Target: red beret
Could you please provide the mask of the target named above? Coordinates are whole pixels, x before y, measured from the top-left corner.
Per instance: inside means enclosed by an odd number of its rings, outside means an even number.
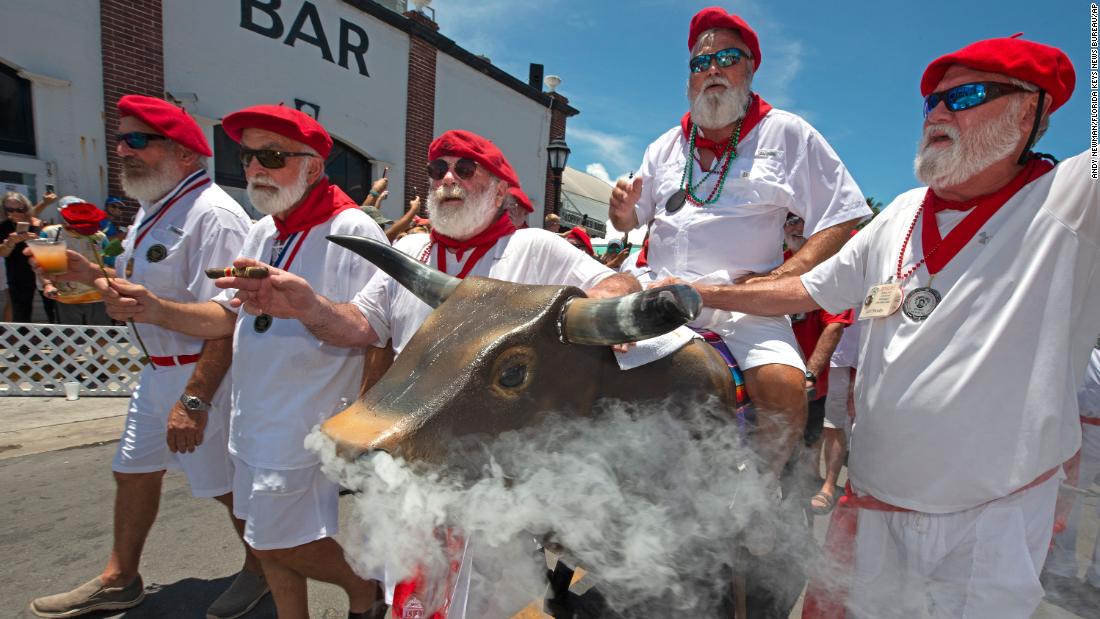
[[[280,105],[258,105],[246,108],[225,116],[222,120],[222,128],[230,138],[239,143],[244,130],[248,128],[263,129],[300,142],[314,149],[323,158],[327,158],[332,149],[333,141],[324,127],[309,115],[297,110]]]
[[[212,156],[212,151],[201,128],[182,108],[161,99],[140,95],[125,95],[118,100],[117,107],[120,117],[134,116],[147,124],[166,137],[188,149],[206,157]]]
[[[463,130],[452,130],[444,133],[435,139],[429,146],[428,157],[429,161],[445,156],[463,157],[475,160],[489,172],[512,187],[516,188],[520,186],[517,175],[500,150],[489,140],[471,132]]]
[[[565,238],[572,237],[579,240],[584,246],[586,253],[591,256],[594,256],[594,249],[590,238],[584,228],[578,226],[573,228],[565,234]]]
[[[1075,73],[1069,58],[1057,48],[1018,38],[1023,33],[1018,33],[1010,37],[983,40],[936,59],[926,68],[921,81],[922,97],[932,93],[952,64],[959,64],[982,71],[1002,74],[1034,84],[1048,93],[1051,99],[1051,113],[1062,105],[1070,98],[1075,85]]]
[[[534,208],[530,200],[520,187],[511,187],[508,191],[523,208],[528,212],[533,212]]]
[[[694,48],[699,35],[708,30],[715,28],[730,29],[738,32],[753,56],[754,70],[758,68],[761,62],[761,54],[757,35],[753,29],[749,27],[747,23],[737,15],[733,15],[719,7],[709,7],[700,11],[692,18],[689,29],[688,46],[689,51]]]

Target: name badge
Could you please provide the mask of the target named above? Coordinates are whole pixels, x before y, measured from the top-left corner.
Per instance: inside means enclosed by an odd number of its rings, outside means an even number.
[[[871,287],[865,297],[858,319],[863,320],[885,317],[893,314],[900,308],[904,296],[900,285],[895,283],[883,283]]]

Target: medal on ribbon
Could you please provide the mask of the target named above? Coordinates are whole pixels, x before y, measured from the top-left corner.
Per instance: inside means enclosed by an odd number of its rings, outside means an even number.
[[[914,290],[905,297],[902,309],[905,315],[911,319],[919,322],[927,319],[940,302],[942,298],[941,294],[933,288],[925,286]]]
[[[266,314],[260,314],[254,318],[253,328],[256,333],[262,334],[269,330],[273,323],[273,316]]]

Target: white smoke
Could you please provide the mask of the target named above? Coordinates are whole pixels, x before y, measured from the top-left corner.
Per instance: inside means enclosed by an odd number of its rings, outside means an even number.
[[[434,574],[446,574],[448,560],[436,535],[443,528],[461,532],[469,542],[475,561],[469,617],[508,617],[542,595],[546,588],[545,565],[535,551],[534,538],[555,543],[589,573],[611,607],[631,617],[668,617],[670,612],[714,608],[724,591],[736,547],[746,543],[745,530],[760,532],[774,526],[774,506],[737,425],[716,401],[641,406],[629,404],[608,405],[592,417],[551,416],[537,426],[476,441],[465,439],[451,443],[449,462],[461,462],[467,473],[447,472],[379,453],[351,463],[337,456],[333,442],[316,430],[306,444],[321,454],[327,475],[357,492],[354,540],[345,546],[349,560],[360,575],[378,578],[384,569],[397,578],[409,577],[417,565]],[[785,540],[797,537],[780,530],[773,539]]]

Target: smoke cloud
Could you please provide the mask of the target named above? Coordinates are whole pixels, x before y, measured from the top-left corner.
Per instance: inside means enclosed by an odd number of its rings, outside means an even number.
[[[378,452],[353,463],[336,456],[334,443],[317,430],[306,443],[322,455],[326,474],[358,493],[353,539],[345,548],[353,567],[364,577],[408,578],[418,566],[439,581],[448,571],[449,560],[437,535],[444,527],[463,534],[474,562],[467,617],[509,617],[546,591],[545,565],[534,540],[558,545],[587,572],[612,608],[629,617],[668,617],[670,612],[716,608],[728,582],[728,571],[739,545],[801,538],[773,528],[788,526],[774,519],[774,490],[758,473],[740,430],[715,399],[687,403],[670,401],[660,405],[606,404],[591,417],[551,415],[537,426],[492,437],[463,438],[452,443],[447,461],[457,466],[444,472]],[[755,542],[743,534],[749,531],[757,535]]]

